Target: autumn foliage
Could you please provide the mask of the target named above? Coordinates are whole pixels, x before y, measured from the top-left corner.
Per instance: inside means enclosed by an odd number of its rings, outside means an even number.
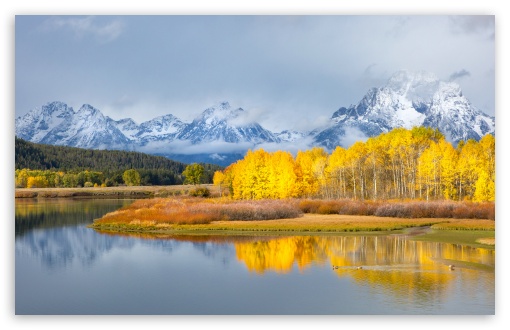
[[[221,199],[183,198],[155,198],[144,200],[138,200],[128,206],[116,211],[107,214],[102,218],[93,223],[97,227],[113,223],[117,225],[122,224],[134,229],[138,226],[146,228],[178,224],[207,224],[213,221],[230,220],[263,220],[301,217],[302,212],[291,203],[283,203],[277,200],[245,201],[236,201]]]
[[[284,151],[268,152],[262,149],[248,152],[244,158],[215,174],[214,183],[220,187],[228,187],[231,198],[248,200],[261,199],[311,198],[332,199],[375,200],[422,200],[495,201],[495,138],[491,135],[484,136],[479,142],[472,140],[462,141],[455,147],[437,130],[424,127],[417,127],[410,129],[399,128],[369,139],[365,142],[359,141],[347,149],[338,146],[330,155],[323,148],[316,148],[298,152],[296,156]]]

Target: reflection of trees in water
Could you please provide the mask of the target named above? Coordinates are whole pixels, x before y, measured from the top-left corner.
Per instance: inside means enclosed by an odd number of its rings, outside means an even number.
[[[134,240],[121,237],[113,238],[99,235],[91,229],[81,226],[63,226],[58,228],[36,229],[28,231],[22,236],[16,238],[15,243],[15,249],[16,257],[21,256],[29,256],[32,258],[39,259],[44,266],[51,269],[58,268],[63,268],[70,265],[74,262],[78,262],[83,265],[90,265],[103,254],[115,248],[129,249],[134,246]]]
[[[98,234],[83,225],[91,223],[93,219],[98,218],[109,212],[131,203],[133,200],[115,200],[107,199],[103,200],[81,199],[60,199],[42,200],[33,199],[29,200],[16,200],[15,211],[15,221],[16,233],[15,246],[16,256],[24,255],[39,259],[46,268],[61,268],[70,265],[73,261],[77,261],[84,265],[88,265],[94,262],[99,256],[115,247],[128,248],[133,247],[133,242],[120,237],[113,239]]]
[[[454,273],[448,267],[446,261],[484,265],[489,269],[493,269],[495,260],[494,251],[453,244],[411,241],[401,236],[375,236],[363,237],[359,236],[329,237],[308,236],[310,237],[291,237],[279,238],[261,242],[235,242],[238,259],[243,261],[249,270],[262,274],[268,271],[283,273],[290,272],[295,263],[301,271],[314,263],[323,264],[329,260],[333,270],[338,276],[349,276],[359,283],[370,287],[389,291],[393,294],[429,299],[445,293],[454,277]],[[464,276],[475,288],[479,272],[467,271]]]
[[[402,236],[295,236],[291,237],[204,235],[180,235],[176,236],[139,234],[124,235],[99,233],[83,225],[122,205],[126,201],[84,201],[72,202],[16,203],[16,256],[26,256],[39,259],[47,268],[61,268],[77,261],[87,266],[114,248],[125,250],[131,249],[137,244],[169,253],[189,243],[195,250],[211,259],[227,264],[238,258],[249,270],[261,274],[270,271],[287,274],[296,265],[301,272],[314,264],[332,266],[335,275],[349,277],[361,285],[388,292],[393,295],[411,297],[416,300],[438,298],[452,288],[452,278],[461,274],[466,286],[476,288],[480,277],[478,272],[465,270],[460,274],[448,269],[447,262],[481,264],[493,271],[495,262],[495,251],[452,244],[411,241]],[[489,282],[486,287],[494,287],[494,276],[488,276]]]
[[[361,266],[371,268],[383,267],[391,269],[391,266],[399,267],[413,265],[422,270],[428,270],[437,269],[438,260],[455,260],[467,263],[483,264],[493,268],[495,260],[494,251],[455,244],[427,242],[412,241],[403,236],[337,236],[333,237],[317,236],[297,236],[293,237],[274,238],[262,241],[235,242],[238,259],[246,263],[249,269],[260,273],[271,270],[282,272],[289,272],[295,262],[301,270],[314,262],[323,264],[328,258],[332,266],[338,266],[335,270],[340,276],[343,271]]]
[[[123,206],[131,204],[133,200],[93,199],[67,199],[56,199],[42,200],[32,199],[28,200],[20,199],[16,199],[15,210],[15,230],[16,236],[25,234],[29,231],[38,228],[54,228],[69,225],[89,224],[95,219],[102,217],[106,213],[116,210]]]
[[[320,264],[325,263],[326,259],[325,241],[312,236],[306,237],[289,237],[253,242],[239,242],[235,243],[237,258],[245,263],[250,271],[254,271],[261,274],[269,270],[275,271],[281,273],[286,273],[290,271],[295,262],[301,271],[312,264],[312,262]]]
[[[17,200],[15,209],[16,221],[16,231],[15,248],[16,256],[28,256],[39,260],[48,269],[63,268],[77,262],[83,265],[90,265],[103,255],[114,249],[128,250],[134,248],[138,244],[153,249],[170,253],[184,244],[190,244],[198,251],[208,257],[221,260],[223,264],[228,264],[230,260],[234,260],[235,252],[233,246],[224,244],[220,246],[209,238],[191,242],[187,238],[181,242],[170,240],[166,236],[135,234],[125,235],[101,233],[86,227],[92,220],[100,217],[123,206],[130,204],[133,200],[69,199],[57,199],[53,200]]]

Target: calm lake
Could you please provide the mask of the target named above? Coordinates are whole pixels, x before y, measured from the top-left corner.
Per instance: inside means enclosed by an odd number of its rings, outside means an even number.
[[[86,227],[97,217],[133,202],[129,200],[16,200],[15,213],[15,314],[229,314],[307,314],[490,314],[495,314],[495,251],[451,244],[414,241],[403,235],[375,236],[238,236],[201,235],[169,237],[114,235],[100,233]],[[456,264],[452,271],[448,264]]]

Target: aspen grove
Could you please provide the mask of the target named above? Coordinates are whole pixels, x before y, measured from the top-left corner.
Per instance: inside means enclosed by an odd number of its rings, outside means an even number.
[[[247,152],[244,158],[216,173],[214,177],[214,184],[220,187],[228,187],[232,199],[278,199],[298,197],[331,199],[344,198],[377,200],[384,199],[442,200],[495,201],[495,137],[487,134],[478,142],[474,140],[462,141],[455,147],[436,129],[424,127],[415,127],[411,129],[398,128],[368,139],[364,142],[358,141],[346,149],[339,146],[329,154],[323,149],[316,147],[309,150],[299,151],[295,157],[290,153],[285,151],[267,152],[262,149]]]

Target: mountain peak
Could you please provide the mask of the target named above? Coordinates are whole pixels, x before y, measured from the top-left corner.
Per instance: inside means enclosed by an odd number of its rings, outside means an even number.
[[[223,101],[219,103],[217,107],[222,110],[230,109],[231,106],[230,105],[228,101]]]
[[[214,126],[231,120],[237,118],[244,110],[241,108],[232,108],[228,102],[224,101],[220,103],[203,111],[202,114],[197,117],[194,121],[197,122],[199,121],[204,122],[208,125]]]
[[[418,71],[414,72],[403,70],[395,73],[383,87],[370,89],[358,104],[346,108],[342,107],[333,114],[330,127],[316,135],[315,142],[329,148],[333,148],[341,143],[348,134],[355,130],[365,136],[374,136],[398,127],[410,128],[414,126],[424,126],[438,128],[450,141],[454,143],[471,138],[478,140],[485,134],[491,134],[495,132],[494,118],[485,114],[471,105],[469,101],[463,94],[459,85],[455,82],[447,82],[439,80],[435,74],[425,71]]]
[[[388,80],[387,84],[383,87],[403,96],[412,101],[416,100],[419,102],[428,102],[437,89],[440,82],[436,75],[433,73],[425,71],[412,71],[402,70],[397,72]]]

